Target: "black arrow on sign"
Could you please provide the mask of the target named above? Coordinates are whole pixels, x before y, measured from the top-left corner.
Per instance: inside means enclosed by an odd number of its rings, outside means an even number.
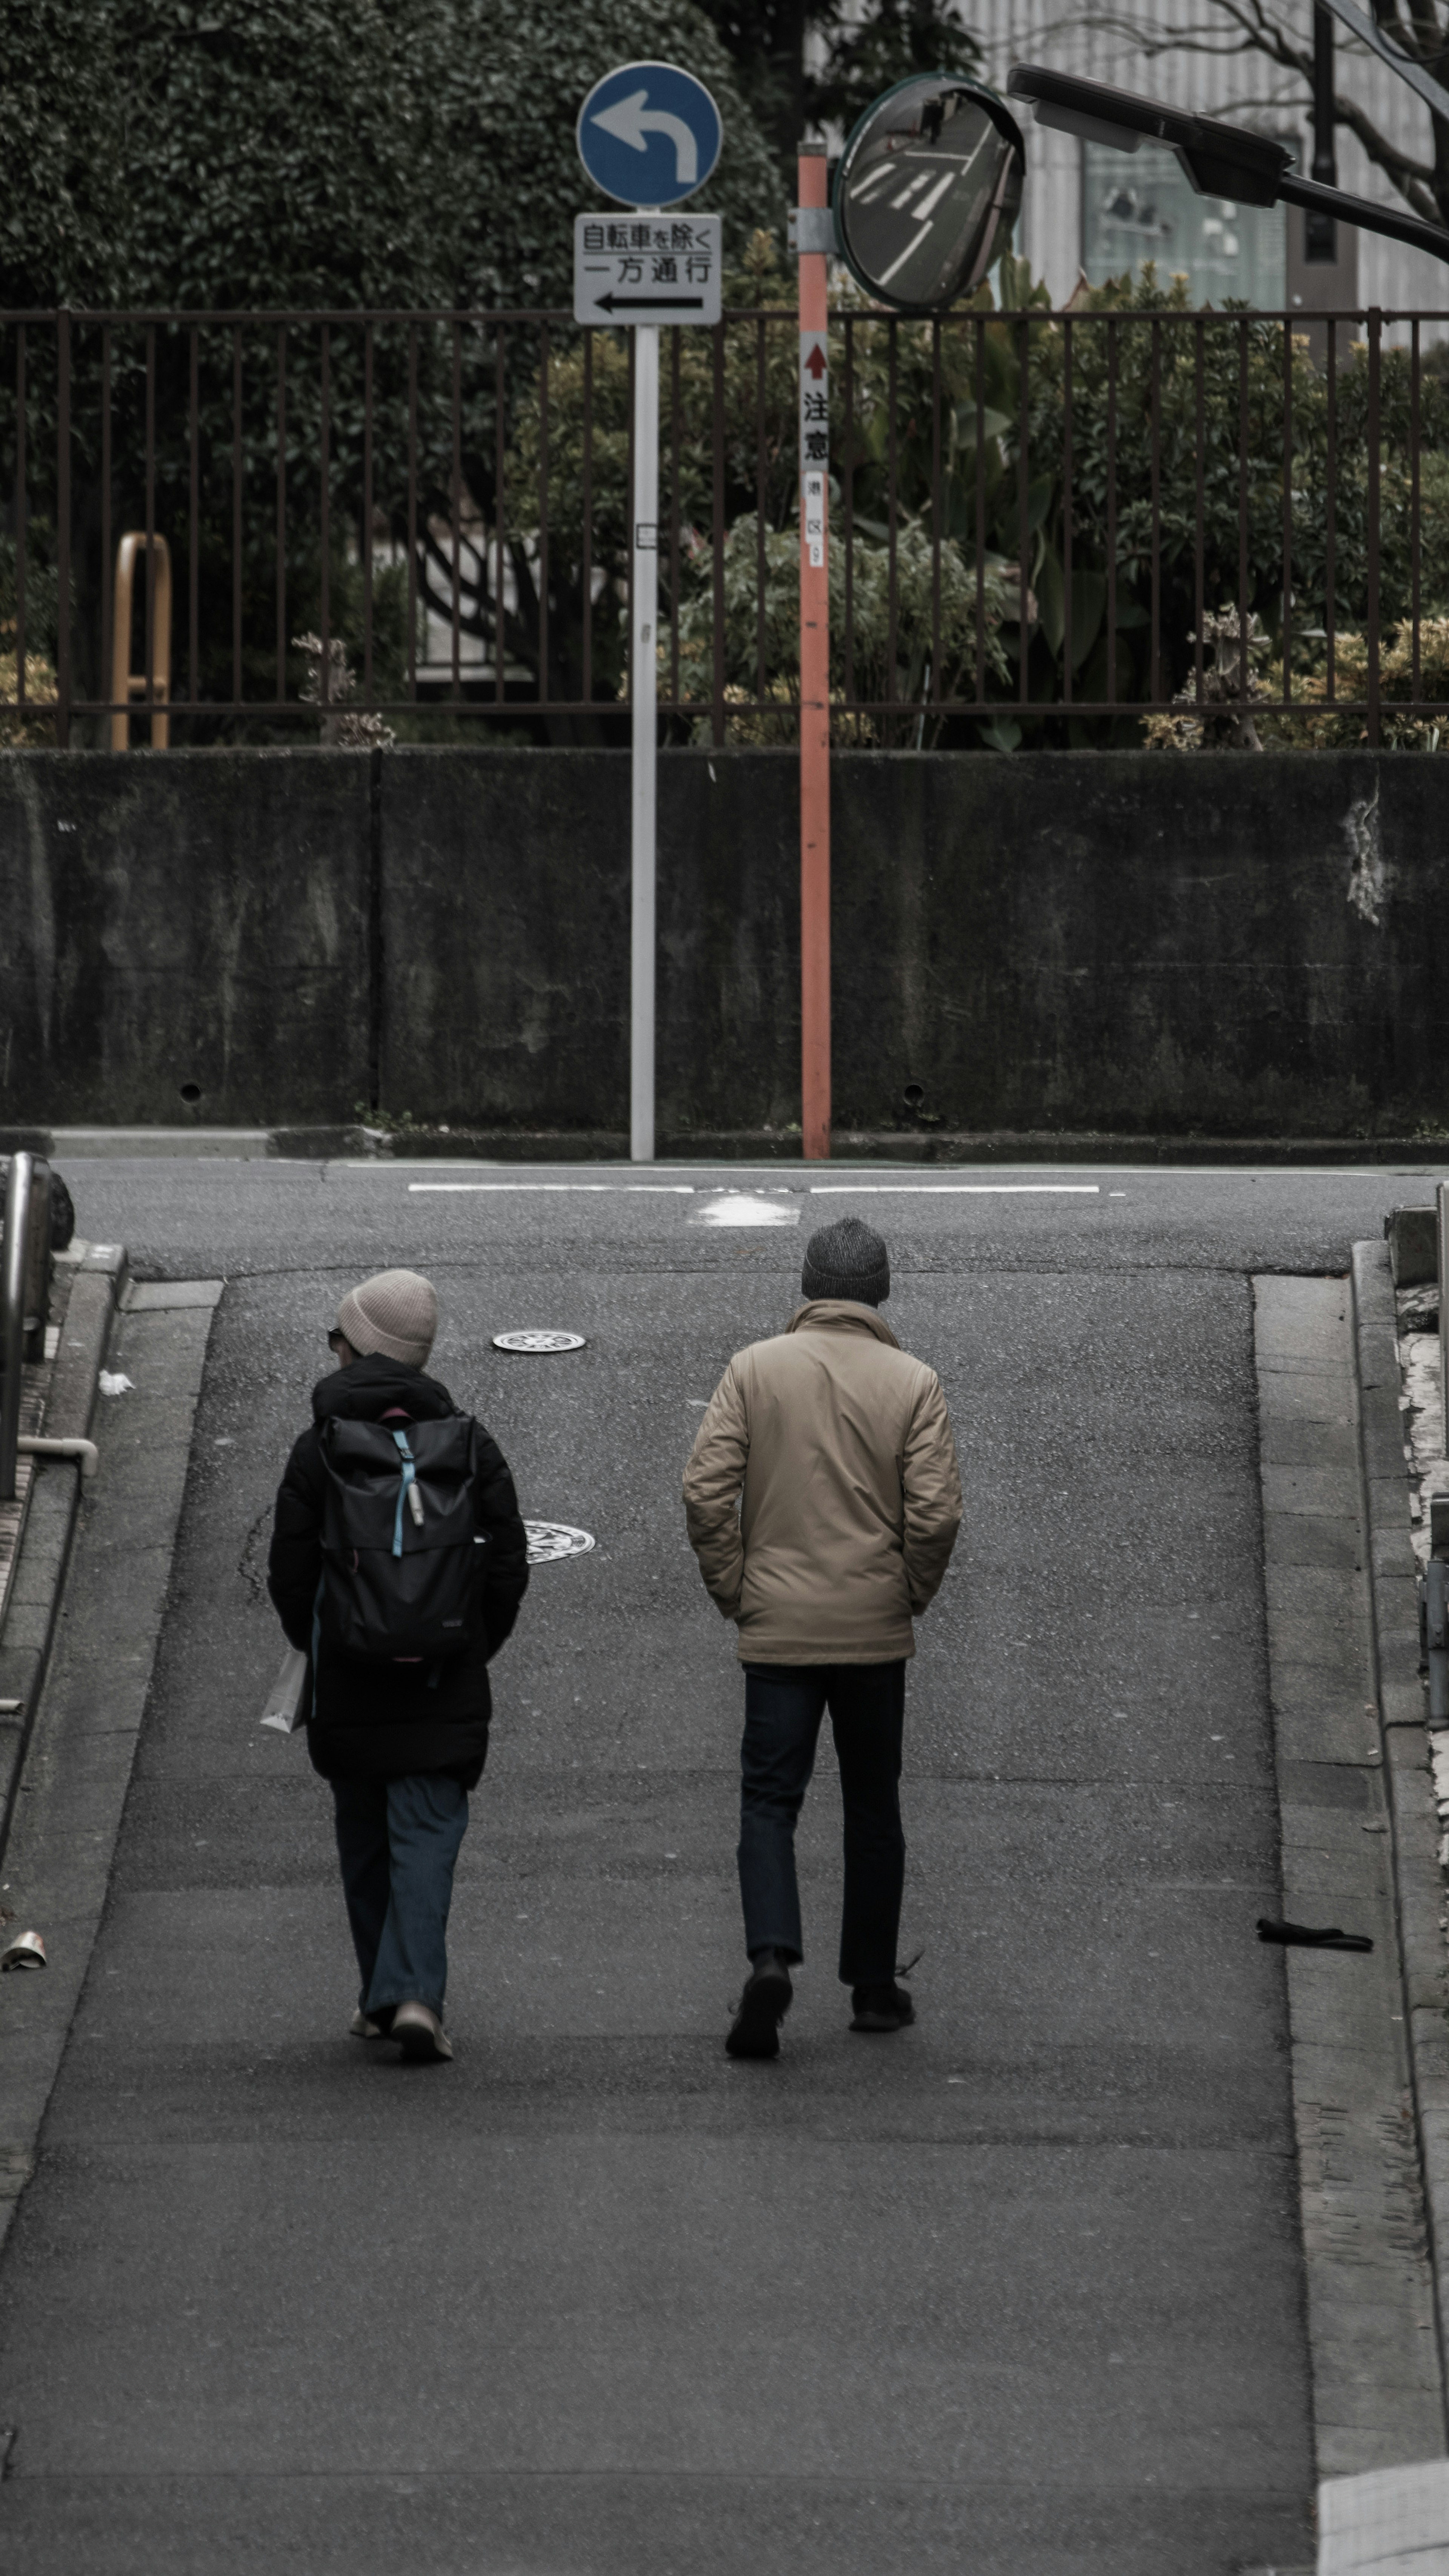
[[[609,312],[626,309],[702,309],[705,300],[702,296],[688,297],[671,296],[662,298],[617,296],[612,292],[597,299],[597,309]]]

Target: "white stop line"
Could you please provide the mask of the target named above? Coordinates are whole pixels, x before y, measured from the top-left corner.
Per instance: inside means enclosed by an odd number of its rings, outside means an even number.
[[[808,1185],[807,1194],[816,1196],[910,1194],[941,1195],[1100,1195],[1100,1184],[949,1184],[902,1182],[887,1184],[852,1184]],[[708,1186],[619,1183],[501,1182],[409,1183],[410,1194],[557,1193],[679,1195],[710,1194]]]
[[[954,1184],[896,1183],[892,1184],[869,1184],[811,1185],[810,1195],[948,1194],[953,1195],[1100,1195],[1100,1185],[1060,1184]]]

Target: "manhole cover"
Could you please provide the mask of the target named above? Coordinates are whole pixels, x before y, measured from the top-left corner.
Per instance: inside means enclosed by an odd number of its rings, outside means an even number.
[[[543,1521],[526,1521],[524,1525],[527,1538],[527,1557],[530,1564],[549,1562],[580,1554],[593,1549],[596,1543],[594,1535],[573,1526]]]
[[[585,1347],[585,1337],[569,1332],[545,1330],[519,1330],[500,1333],[492,1337],[494,1347],[509,1352],[539,1355],[571,1351]]]

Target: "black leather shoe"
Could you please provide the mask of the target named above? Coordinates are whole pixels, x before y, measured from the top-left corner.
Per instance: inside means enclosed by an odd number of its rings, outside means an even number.
[[[736,2058],[772,2058],[779,2053],[779,2027],[794,1997],[787,1964],[773,1950],[758,1954],[737,2006],[736,2016],[725,2042],[727,2053]]]
[[[850,2026],[852,2031],[862,2033],[892,2033],[913,2023],[916,2017],[911,1996],[901,1985],[892,1982],[856,1987],[852,1990],[853,2017]]]

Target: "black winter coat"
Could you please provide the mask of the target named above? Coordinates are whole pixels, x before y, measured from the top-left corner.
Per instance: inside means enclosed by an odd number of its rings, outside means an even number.
[[[431,1666],[380,1662],[323,1648],[319,1670],[309,1674],[308,1746],[315,1769],[330,1778],[392,1778],[416,1773],[445,1772],[470,1789],[481,1775],[487,1747],[491,1700],[487,1664],[511,1632],[528,1580],[526,1540],[510,1472],[496,1444],[481,1428],[476,1527],[486,1541],[480,1576],[480,1639],[467,1653]],[[291,1645],[312,1655],[314,1605],[322,1568],[321,1536],[328,1478],[317,1426],[333,1415],[374,1421],[396,1408],[413,1421],[447,1417],[460,1411],[445,1388],[422,1372],[382,1356],[361,1358],[323,1378],[312,1393],[313,1424],[297,1439],[278,1492],[268,1570],[268,1590]]]

